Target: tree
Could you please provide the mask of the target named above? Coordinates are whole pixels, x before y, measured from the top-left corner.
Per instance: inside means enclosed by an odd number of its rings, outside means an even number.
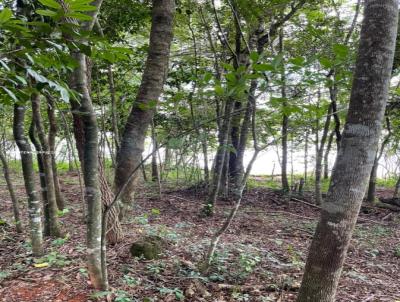
[[[121,144],[117,154],[117,164],[115,174],[115,191],[117,192],[123,187],[131,172],[140,164],[147,130],[152,120],[157,104],[159,98],[162,92],[168,69],[169,56],[173,33],[173,20],[175,8],[174,0],[154,0],[152,11],[152,23],[148,55],[140,86],[122,135]],[[132,203],[137,177],[134,177],[124,191],[121,197],[121,212],[120,217],[122,218]]]
[[[398,1],[390,0],[384,2],[376,0],[367,0],[365,4],[364,16],[349,109],[341,141],[340,152],[338,153],[326,201],[322,205],[322,212],[309,253],[301,287],[297,300],[299,302],[311,301],[326,302],[333,302],[348,247],[366,189],[371,170],[376,154],[376,148],[372,147],[378,144],[387,99],[393,61],[397,28],[398,14]]]

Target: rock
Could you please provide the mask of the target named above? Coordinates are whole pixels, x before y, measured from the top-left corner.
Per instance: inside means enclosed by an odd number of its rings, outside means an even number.
[[[148,260],[157,259],[161,256],[160,255],[167,246],[167,242],[159,236],[146,236],[131,244],[130,252],[133,257],[143,257]]]

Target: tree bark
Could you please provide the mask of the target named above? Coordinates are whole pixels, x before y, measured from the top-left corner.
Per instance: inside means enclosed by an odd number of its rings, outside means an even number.
[[[5,155],[1,149],[0,152],[0,160],[2,164],[3,168],[3,174],[5,179],[12,203],[13,209],[14,219],[17,233],[22,233],[23,229],[22,226],[22,222],[20,217],[19,204],[17,197],[16,197],[14,188],[10,175],[8,163]]]
[[[282,109],[282,116],[281,133],[282,139],[281,137],[282,157],[281,174],[282,190],[286,193],[290,191],[288,178],[287,175],[288,151],[288,136],[289,116],[287,112],[288,108],[287,98],[286,91],[286,80],[285,71],[283,68],[281,75],[281,83],[282,81],[281,87]],[[283,52],[283,34],[280,30],[279,39],[279,48],[281,55]]]
[[[364,19],[362,27],[359,47],[348,114],[327,197],[322,206],[321,216],[310,249],[304,275],[297,302],[315,301],[322,302],[333,302],[348,247],[366,189],[368,181],[376,153],[376,149],[370,147],[377,145],[382,127],[382,121],[387,100],[394,54],[398,16],[398,4],[396,0],[367,0],[365,4]]]
[[[57,124],[55,113],[55,106],[54,101],[51,97],[47,97],[47,111],[49,123],[49,127],[48,142],[51,155],[51,159],[53,174],[54,183],[56,198],[57,206],[59,210],[63,210],[65,207],[65,202],[63,194],[62,195],[59,179],[56,158],[56,138],[58,129]]]
[[[46,182],[44,168],[42,147],[36,136],[35,124],[33,118],[29,130],[29,136],[32,143],[36,151],[36,156],[38,165],[40,185],[41,189],[41,193],[43,206],[44,219],[43,228],[43,236],[50,236],[50,215],[49,204],[47,195]]]
[[[156,104],[151,103],[158,100],[162,92],[166,75],[167,75],[170,49],[173,33],[173,19],[175,7],[174,0],[153,0],[152,17],[152,23],[148,55],[140,87],[123,133],[120,148],[117,154],[117,165],[115,173],[115,191],[119,191],[123,186],[130,173],[139,165],[144,147],[144,142],[147,130],[154,115]],[[130,207],[138,177],[134,177],[124,191],[121,197],[121,211],[120,218],[122,218]]]
[[[333,138],[335,133],[336,132],[332,131],[329,136],[328,141],[327,147],[324,156],[324,168],[323,177],[324,179],[328,179],[329,177],[329,156],[332,146]]]
[[[323,131],[319,145],[317,144],[316,160],[315,177],[315,204],[320,205],[322,201],[321,181],[322,171],[322,163],[325,143],[328,135],[331,117],[332,109],[332,104],[330,104],[329,107],[326,118]]]
[[[14,112],[13,131],[14,137],[20,152],[23,173],[25,188],[28,198],[28,206],[30,229],[30,233],[33,255],[38,256],[43,255],[43,243],[42,224],[40,204],[35,186],[35,178],[33,166],[32,153],[31,147],[24,133],[24,127],[25,107],[18,105],[14,105]]]
[[[41,147],[42,155],[43,169],[46,187],[45,188],[47,199],[49,213],[49,226],[50,236],[58,237],[62,237],[63,233],[61,229],[59,221],[54,182],[52,162],[52,156],[50,152],[50,148],[44,128],[40,110],[40,96],[35,93],[32,97],[32,118],[35,124],[35,128],[37,132]]]
[[[101,262],[101,236],[102,214],[102,204],[99,178],[98,147],[98,127],[95,113],[93,108],[92,101],[89,91],[89,86],[87,78],[87,69],[86,56],[80,52],[75,52],[73,55],[79,66],[74,70],[71,76],[71,83],[73,88],[81,93],[80,104],[76,102],[72,103],[74,122],[74,133],[84,178],[85,190],[85,196],[87,211],[87,249],[88,247],[87,257],[88,271],[90,279],[94,288],[99,289],[104,289],[108,287],[107,283],[107,279],[103,276]]]

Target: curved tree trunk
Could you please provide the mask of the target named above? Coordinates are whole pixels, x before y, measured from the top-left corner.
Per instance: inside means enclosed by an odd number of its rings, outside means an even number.
[[[153,0],[152,17],[152,23],[148,55],[143,75],[141,84],[123,133],[120,148],[117,154],[117,165],[114,178],[116,192],[121,189],[133,170],[140,164],[147,130],[154,114],[156,105],[153,102],[158,100],[162,92],[166,75],[167,75],[170,49],[173,33],[173,19],[175,7],[174,0]],[[121,196],[121,219],[132,204],[137,177],[133,177]]]
[[[43,254],[43,245],[42,222],[40,204],[35,186],[35,176],[33,167],[32,152],[31,147],[24,133],[24,127],[25,107],[18,105],[14,105],[14,112],[13,131],[14,137],[20,152],[23,173],[25,188],[28,198],[28,206],[30,229],[30,233],[33,255],[38,256]]]
[[[367,0],[366,3],[359,47],[348,114],[327,197],[322,206],[322,212],[310,250],[297,302],[333,302],[348,247],[366,189],[376,152],[371,146],[376,146],[379,140],[389,88],[395,45],[398,16],[398,0]]]

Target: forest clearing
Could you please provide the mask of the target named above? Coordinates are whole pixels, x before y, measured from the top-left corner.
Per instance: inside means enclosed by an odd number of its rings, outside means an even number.
[[[51,257],[41,259],[49,266],[37,268],[23,237],[15,235],[11,228],[3,226],[1,230],[2,240],[0,270],[4,273],[1,277],[0,301],[68,301],[73,302],[105,300],[109,297],[119,297],[119,301],[150,301],[156,297],[160,301],[295,301],[295,294],[299,288],[308,246],[313,234],[318,217],[319,209],[296,201],[286,202],[279,192],[263,187],[250,188],[245,194],[242,208],[235,221],[223,239],[212,271],[208,277],[202,277],[196,265],[204,251],[208,239],[216,229],[231,205],[229,201],[221,201],[218,210],[211,220],[197,216],[202,199],[206,197],[201,189],[171,190],[159,200],[157,196],[149,196],[149,188],[137,197],[137,203],[134,209],[136,218],[123,225],[125,235],[124,240],[109,249],[110,273],[110,286],[119,290],[114,293],[98,292],[99,299],[87,283],[85,266],[83,213],[79,197],[79,183],[75,173],[61,176],[65,196],[71,202],[69,211],[60,218],[70,231],[67,239],[55,240],[50,239],[45,243]],[[390,210],[365,208],[361,212],[345,265],[337,301],[397,301],[400,297],[398,287],[400,248],[399,216]],[[159,260],[135,260],[129,253],[130,244],[144,234],[151,235],[157,234],[167,239],[169,243]],[[385,198],[393,193],[386,189],[378,191],[378,196]],[[12,205],[8,202],[1,208],[3,212],[12,212]],[[7,193],[3,186],[1,200]],[[309,200],[304,195],[301,200]]]
[[[0,302],[92,301],[119,302],[195,301],[400,302],[400,249],[400,61],[399,0],[0,0],[0,167]]]

